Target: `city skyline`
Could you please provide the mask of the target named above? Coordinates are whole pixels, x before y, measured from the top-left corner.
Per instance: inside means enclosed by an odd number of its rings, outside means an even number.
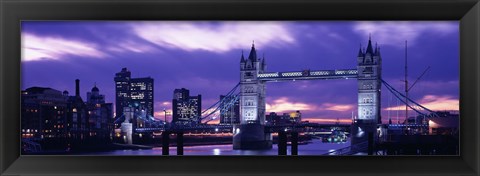
[[[200,94],[204,97],[202,109],[218,101],[218,96],[227,92],[239,81],[239,65],[241,53],[247,54],[254,39],[259,55],[266,58],[267,72],[286,71],[344,69],[356,68],[356,55],[360,46],[365,47],[370,33],[373,42],[378,41],[378,46],[382,49],[383,65],[383,78],[399,90],[403,90],[403,83],[404,41],[408,40],[409,81],[413,83],[426,67],[432,67],[411,91],[414,100],[433,110],[458,110],[459,75],[458,71],[459,63],[458,22],[22,22],[22,89],[34,86],[49,87],[60,90],[74,91],[73,80],[79,78],[83,83],[81,88],[82,96],[96,84],[106,97],[106,102],[114,102],[114,92],[115,86],[112,78],[122,67],[128,67],[134,77],[152,77],[155,81],[155,115],[157,119],[163,119],[163,108],[171,109],[172,91],[177,88],[187,88],[194,94]],[[300,110],[303,116],[302,120],[321,121],[326,118],[334,121],[338,118],[349,121],[353,110],[356,114],[357,81],[339,80],[312,81],[281,82],[267,84],[267,112],[289,112]],[[383,121],[388,120],[386,109],[396,107],[387,94],[382,94]]]

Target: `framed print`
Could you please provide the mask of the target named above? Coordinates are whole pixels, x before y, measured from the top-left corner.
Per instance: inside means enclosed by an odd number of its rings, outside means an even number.
[[[378,155],[459,155],[459,25],[457,21],[197,21],[22,21],[22,64],[21,125],[22,155],[175,155],[257,155]],[[407,76],[412,72],[420,73],[414,80]],[[242,52],[242,42],[252,44]],[[366,40],[359,47],[353,40]],[[308,64],[311,68],[291,71]],[[93,86],[84,86],[83,81]]]
[[[1,170],[3,175],[46,174],[112,175],[123,174],[141,175],[252,174],[280,175],[296,173],[354,175],[358,174],[399,175],[425,174],[478,175],[478,121],[479,13],[478,1],[405,2],[253,1],[191,1],[179,2],[157,1],[70,1],[2,1],[1,118]]]

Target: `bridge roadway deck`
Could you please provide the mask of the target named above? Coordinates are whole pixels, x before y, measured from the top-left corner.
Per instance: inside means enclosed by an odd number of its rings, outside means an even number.
[[[299,132],[316,131],[322,129],[329,129],[333,127],[341,128],[347,130],[350,128],[350,124],[324,124],[308,123],[303,124],[297,124],[275,125],[265,125],[265,131],[273,133],[280,131],[295,131]],[[210,131],[214,131],[223,132],[227,131],[231,132],[233,125],[200,125],[196,126],[179,126],[167,128],[168,131],[175,132],[189,132]],[[143,133],[154,132],[160,132],[165,131],[165,128],[161,127],[159,128],[139,128],[135,129],[135,132]]]
[[[312,71],[308,70],[292,72],[274,72],[262,73],[258,74],[258,75],[257,79],[262,81],[271,82],[287,80],[300,80],[323,79],[356,79],[358,76],[358,70],[356,69],[343,69],[341,70],[324,70]]]

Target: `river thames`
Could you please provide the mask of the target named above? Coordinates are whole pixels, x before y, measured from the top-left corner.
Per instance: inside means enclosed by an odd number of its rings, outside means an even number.
[[[184,146],[184,155],[201,155],[209,156],[216,155],[278,155],[278,148],[277,144],[272,145],[272,149],[264,150],[233,150],[232,144],[227,144],[223,145],[212,145],[190,146]],[[322,155],[334,150],[350,146],[350,141],[342,143],[323,143],[321,140],[315,139],[310,141],[310,143],[298,146],[298,155]],[[162,155],[162,147],[156,147],[151,149],[138,149],[134,150],[130,149],[126,150],[116,150],[104,152],[95,152],[85,153],[81,155],[136,155],[134,156],[143,155]],[[176,147],[170,147],[169,151],[170,155],[176,155]],[[291,154],[290,145],[287,148],[287,154],[290,155]]]

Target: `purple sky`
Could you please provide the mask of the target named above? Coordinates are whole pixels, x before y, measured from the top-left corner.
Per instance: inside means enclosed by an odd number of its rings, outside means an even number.
[[[34,86],[50,87],[61,91],[66,90],[74,94],[74,80],[78,78],[81,82],[81,94],[84,99],[96,81],[101,94],[105,94],[108,102],[114,102],[114,74],[126,66],[132,73],[132,77],[153,77],[155,81],[155,109],[157,118],[163,118],[163,108],[171,109],[171,101],[174,88],[188,88],[193,95],[202,94],[204,109],[219,100],[219,95],[227,93],[239,80],[239,63],[242,50],[248,55],[253,39],[259,56],[266,55],[267,71],[287,71],[345,69],[356,69],[356,58],[360,45],[366,47],[370,33],[373,43],[377,42],[381,49],[383,61],[383,78],[398,90],[403,90],[404,60],[404,41],[408,39],[409,80],[412,84],[418,76],[430,65],[430,69],[411,91],[411,98],[433,110],[459,110],[459,26],[457,21],[437,22],[313,22],[174,22],[109,22],[105,21],[87,22],[35,21],[37,22],[22,22],[22,89]],[[338,118],[347,120],[351,118],[352,110],[356,115],[357,87],[357,80],[316,80],[310,81],[267,83],[267,111],[286,112],[300,110],[304,119],[320,122]],[[396,120],[397,112],[392,110],[398,103],[383,86],[382,116],[385,121],[389,116]],[[403,121],[404,110],[397,113]]]

